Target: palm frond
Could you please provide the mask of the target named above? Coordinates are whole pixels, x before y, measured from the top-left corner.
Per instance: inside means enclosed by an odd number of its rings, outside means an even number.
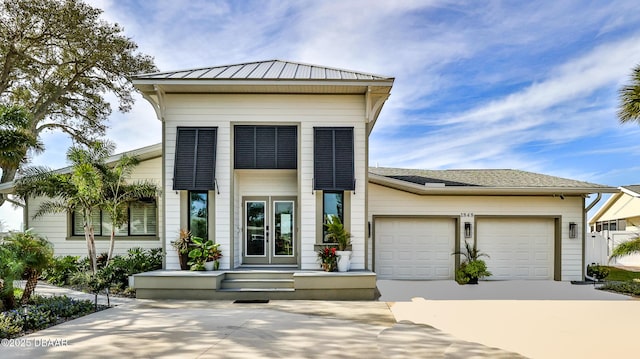
[[[61,213],[72,210],[72,206],[67,202],[61,200],[55,201],[54,199],[49,201],[45,201],[41,203],[38,209],[33,216],[34,219],[49,213]]]
[[[624,242],[615,247],[610,256],[609,261],[613,259],[623,257],[629,255],[636,254],[640,254],[640,237],[638,237],[625,242]]]

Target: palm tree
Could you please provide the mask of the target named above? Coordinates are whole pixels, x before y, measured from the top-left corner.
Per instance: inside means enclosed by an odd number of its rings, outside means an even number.
[[[633,122],[634,121],[640,123],[640,64],[633,69],[631,77],[631,83],[624,86],[619,90],[620,102],[618,113],[618,117],[621,123]]]
[[[27,280],[21,300],[21,304],[27,304],[36,287],[39,277],[43,270],[47,268],[53,260],[53,248],[50,242],[40,236],[33,233],[29,230],[24,232],[14,233],[3,240],[6,248],[13,252],[18,260],[23,264],[24,274]]]
[[[92,219],[95,211],[99,209],[102,202],[103,176],[98,167],[103,166],[115,146],[109,143],[97,142],[85,148],[76,146],[70,148],[67,153],[67,157],[72,165],[70,174],[61,174],[44,167],[31,167],[24,170],[24,176],[16,181],[16,193],[25,200],[29,197],[44,196],[52,199],[44,201],[34,215],[34,219],[47,213],[62,213],[79,211],[83,219],[83,225],[92,272],[96,274],[97,266],[94,227]]]
[[[139,160],[134,157],[123,155],[112,169],[107,167],[102,169],[104,172],[104,185],[102,209],[110,216],[111,224],[110,242],[107,259],[108,264],[113,256],[116,229],[127,223],[128,219],[128,215],[127,210],[128,206],[142,199],[151,198],[156,198],[158,190],[157,187],[153,182],[147,181],[139,181],[128,185],[127,180],[130,176],[134,167],[139,164]]]

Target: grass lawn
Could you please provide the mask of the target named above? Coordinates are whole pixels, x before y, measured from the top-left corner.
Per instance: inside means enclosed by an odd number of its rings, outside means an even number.
[[[622,269],[615,267],[607,267],[610,271],[609,275],[606,277],[605,281],[620,281],[624,282],[628,281],[632,281],[637,278],[640,279],[640,272],[635,272]]]

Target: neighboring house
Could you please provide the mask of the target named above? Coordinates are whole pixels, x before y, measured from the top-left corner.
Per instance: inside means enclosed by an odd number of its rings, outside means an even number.
[[[604,255],[601,262],[603,263],[607,262],[607,257],[616,246],[630,239],[640,236],[640,185],[619,186],[619,192],[612,195],[600,208],[589,221],[589,227],[594,241]],[[640,266],[640,254],[615,259],[610,262],[613,264],[625,265],[632,266]]]
[[[83,257],[87,255],[87,247],[81,220],[77,213],[49,213],[36,218],[32,218],[44,199],[40,197],[27,199],[24,211],[24,221],[26,228],[31,228],[34,232],[44,236],[53,244],[55,256],[71,255]],[[162,221],[158,214],[158,209],[162,203],[162,199],[158,197],[157,201],[138,203],[129,207],[129,222],[124,226],[116,231],[114,250],[116,254],[123,254],[131,247],[152,248],[158,248],[162,247],[158,231]],[[128,155],[137,157],[141,161],[134,169],[130,177],[131,181],[142,180],[148,180],[155,181],[159,186],[161,182],[161,143],[127,152]],[[97,252],[105,254],[108,250],[111,228],[108,218],[105,213],[98,211],[93,216]],[[14,182],[10,182],[0,186],[0,193],[13,193]],[[107,159],[106,163],[112,163],[120,158],[123,154],[118,154]],[[69,173],[72,168],[66,167],[56,171],[62,173]]]
[[[179,269],[177,254],[170,245],[182,228],[219,243],[224,254],[220,269],[279,267],[305,271],[321,269],[315,252],[325,244],[323,226],[328,216],[339,216],[352,234],[352,271],[374,271],[382,279],[452,279],[460,257],[451,255],[468,241],[476,241],[479,249],[491,256],[486,260],[494,279],[530,279],[581,280],[585,272],[585,198],[592,193],[615,192],[616,188],[516,170],[450,170],[434,171],[368,167],[368,139],[394,82],[391,77],[275,60],[251,63],[139,75],[132,81],[154,108],[163,128],[161,156],[149,161],[151,178],[161,177],[162,193],[158,200],[157,235],[166,251],[165,269]],[[70,216],[63,226],[41,227],[44,232],[54,229],[62,239],[73,230]],[[181,295],[167,291],[166,297]]]

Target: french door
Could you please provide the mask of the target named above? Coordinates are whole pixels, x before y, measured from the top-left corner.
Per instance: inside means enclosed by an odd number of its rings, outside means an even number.
[[[297,264],[296,251],[296,223],[295,200],[290,198],[262,197],[243,198],[243,264],[267,265],[272,264]]]

